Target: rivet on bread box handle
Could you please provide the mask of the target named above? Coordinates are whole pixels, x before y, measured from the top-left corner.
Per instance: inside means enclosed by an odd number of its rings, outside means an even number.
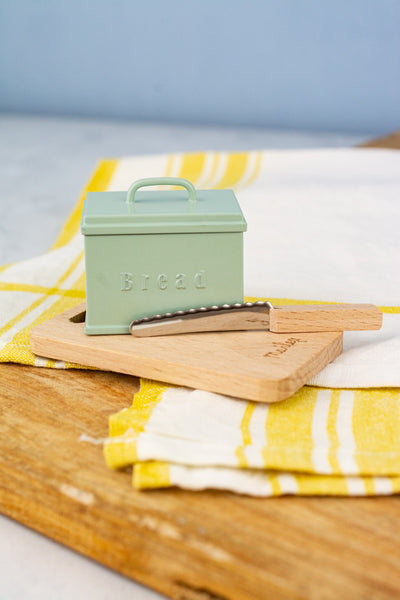
[[[135,181],[126,192],[88,192],[82,211],[81,231],[84,235],[86,280],[86,311],[85,334],[128,334],[131,321],[157,313],[200,307],[205,305],[243,302],[243,233],[248,228],[233,190],[196,190],[190,182],[182,178],[156,177]],[[186,189],[160,189],[140,190],[150,186],[180,186]]]

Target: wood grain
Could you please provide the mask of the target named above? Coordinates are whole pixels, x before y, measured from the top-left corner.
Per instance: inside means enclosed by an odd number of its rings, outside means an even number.
[[[379,330],[382,326],[382,313],[376,306],[369,304],[339,304],[337,305],[320,305],[276,306],[270,312],[270,331],[279,333],[294,332],[344,331]]]
[[[107,415],[129,405],[139,382],[135,378],[114,373],[34,369],[18,365],[0,365],[0,508],[3,513],[88,556],[177,600],[252,600],[300,598],[311,600],[362,599],[391,600],[400,596],[400,547],[398,543],[398,524],[400,520],[400,501],[399,497],[370,499],[294,498],[258,499],[218,492],[187,492],[176,490],[141,492],[131,489],[131,473],[110,471],[105,467],[101,446],[78,441],[82,433],[97,438],[107,435]]]
[[[324,367],[342,352],[342,332],[283,334],[264,331],[245,331],[187,334],[174,336],[137,338],[130,335],[90,336],[84,334],[84,324],[79,317],[85,311],[85,305],[80,305],[32,329],[30,336],[31,348],[35,354],[108,370],[205,390],[261,402],[278,402],[292,395]]]

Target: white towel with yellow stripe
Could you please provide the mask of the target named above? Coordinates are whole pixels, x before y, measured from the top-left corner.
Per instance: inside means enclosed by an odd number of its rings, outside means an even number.
[[[400,154],[389,150],[338,150],[179,154],[141,157],[102,161],[53,248],[44,255],[0,269],[0,360],[62,368],[75,366],[32,355],[29,348],[29,330],[35,325],[81,302],[84,297],[83,247],[79,227],[82,202],[87,191],[126,190],[134,179],[150,176],[180,176],[190,180],[199,188],[234,187],[249,225],[245,240],[245,292],[250,297],[270,298],[273,302],[370,302],[380,305],[384,313],[384,327],[380,332],[345,333],[344,353],[310,382],[317,386],[340,388],[400,387],[399,239],[396,228],[400,214]],[[181,423],[180,433],[167,434],[168,426],[153,432],[153,419],[165,405],[166,422],[172,421],[166,406],[175,395],[187,399],[188,408],[195,398],[188,390],[174,390],[162,393],[144,429],[139,431],[134,423],[118,430],[118,436],[134,436],[134,441],[123,440],[124,452],[131,452],[135,463],[135,485],[142,487],[175,484],[185,487],[223,487],[253,494],[286,493],[391,493],[397,490],[398,460],[396,442],[399,438],[395,417],[400,411],[397,390],[360,391],[320,390],[306,387],[297,398],[299,420],[291,422],[295,415],[293,399],[273,407],[253,407],[239,401],[198,392],[200,398],[211,397],[208,406],[228,405],[235,414],[242,407],[240,422],[221,419],[210,413],[214,426],[215,441],[203,436],[206,426],[192,438],[190,423]],[[290,461],[283,461],[275,443],[270,447],[271,433],[267,424],[275,413],[283,417],[273,428],[277,433],[284,424],[295,431],[285,456],[293,456]],[[151,389],[159,390],[156,384],[146,384],[133,409],[126,411],[132,418]],[[308,445],[309,461],[298,462],[305,440]],[[214,459],[205,462],[204,447],[215,449]],[[313,433],[303,439],[299,421]],[[359,436],[354,433],[361,422],[368,425]],[[371,457],[368,469],[357,454]],[[206,422],[206,407],[196,420]],[[112,458],[121,444],[114,439]],[[236,438],[231,438],[225,433],[236,428]],[[364,397],[365,411],[356,410]],[[301,401],[314,408],[307,411],[301,407]],[[168,444],[175,444],[177,452],[173,455]],[[266,445],[277,458],[272,460]],[[360,448],[361,438],[368,448]],[[380,460],[374,460],[380,447]],[[373,418],[365,420],[369,410]],[[268,438],[261,439],[262,430]]]
[[[305,386],[288,400],[271,405],[238,400],[204,391],[176,388],[142,380],[140,391],[136,394],[132,406],[110,417],[110,436],[103,447],[106,461],[111,468],[124,468],[134,465],[133,486],[139,489],[176,486],[196,490],[209,487],[258,496],[289,494],[363,495],[390,494],[400,491],[400,391],[396,389],[370,390],[334,390]]]

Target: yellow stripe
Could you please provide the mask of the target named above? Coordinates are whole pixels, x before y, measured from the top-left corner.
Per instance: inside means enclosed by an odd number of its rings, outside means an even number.
[[[375,495],[375,486],[373,477],[364,477],[363,480],[366,495]]]
[[[116,160],[102,160],[96,168],[94,173],[88,184],[83,191],[79,200],[69,217],[60,235],[51,249],[55,249],[67,244],[78,231],[79,229],[83,203],[87,193],[97,191],[102,191],[106,190],[115,171],[118,161]]]
[[[268,479],[271,486],[272,492],[272,496],[278,496],[282,495],[282,491],[278,478],[278,474],[271,473],[269,474],[268,475]]]
[[[240,427],[242,435],[242,444],[237,447],[236,451],[236,455],[238,459],[238,463],[241,468],[244,468],[248,466],[248,462],[245,453],[245,447],[252,444],[250,429],[250,424],[256,405],[255,403],[249,402],[246,407],[243,415]]]
[[[129,409],[125,409],[117,413],[113,414],[109,417],[109,436],[119,436],[125,433],[129,428],[138,433],[143,431],[155,407],[161,400],[165,391],[170,387],[150,380],[141,379],[140,386],[140,390],[135,394],[132,405]]]
[[[260,150],[257,154],[255,163],[255,167],[253,173],[245,183],[245,187],[249,186],[255,181],[259,174],[261,168],[262,160],[262,153]]]
[[[354,390],[353,426],[356,448],[355,457],[360,474],[371,475],[400,475],[400,389],[367,389],[367,390]]]
[[[138,461],[137,450],[137,440],[138,434],[128,430],[124,435],[108,438],[105,442],[103,448],[103,455],[108,467],[114,469],[120,469],[131,465]]]
[[[15,344],[25,344],[29,346],[29,334],[32,328],[74,307],[81,302],[82,299],[66,294],[62,294],[60,298],[56,299],[52,305],[40,314],[27,326],[18,332],[10,343]]]
[[[256,297],[246,296],[244,300],[250,302],[254,302],[258,300],[268,300],[274,305],[305,305],[310,304],[315,305],[342,304],[346,304],[342,302],[336,302],[313,300],[307,300],[288,298],[274,298]],[[379,306],[378,308],[384,313],[389,314],[400,314],[400,306]]]
[[[383,313],[390,314],[400,314],[400,307],[396,306],[380,306],[378,307]]]
[[[253,402],[249,402],[244,412],[241,424],[241,429],[243,441],[243,445],[248,445],[252,444],[252,440],[250,430],[250,424],[256,405],[257,404]]]
[[[2,272],[14,264],[15,263],[10,263],[0,266],[0,272]]]
[[[81,260],[83,259],[84,253],[82,250],[79,254],[73,261],[68,268],[64,273],[58,280],[55,287],[56,288],[62,285],[66,279],[70,276],[78,265]]]
[[[25,292],[42,294],[51,295],[60,295],[74,297],[85,298],[85,293],[83,290],[75,289],[69,289],[51,288],[46,286],[32,285],[31,284],[15,283],[0,282],[0,291]]]
[[[298,485],[298,495],[333,495],[348,496],[348,489],[345,477],[341,476],[321,475],[317,475],[297,474],[296,478]]]
[[[249,153],[229,153],[228,156],[227,167],[225,172],[221,180],[213,187],[216,189],[221,189],[230,188],[235,186],[239,184],[245,173],[247,165]]]
[[[295,495],[314,496],[348,496],[348,490],[345,476],[340,476],[310,475],[306,474],[294,474],[299,492]],[[170,477],[170,464],[162,461],[137,462],[134,467],[133,478],[133,487],[136,489],[152,489],[169,487],[173,484]],[[267,473],[266,477],[271,487],[271,496],[280,496],[284,493],[278,479],[280,472],[276,473]],[[365,489],[365,495],[371,495],[376,494],[373,477],[362,477],[361,480]],[[400,477],[394,477],[390,479],[393,489],[393,494],[400,491]],[[184,481],[176,483],[185,489]]]
[[[82,298],[68,294],[69,290],[65,290],[65,294],[60,290],[61,297],[54,301],[51,306],[38,315],[29,325],[19,330],[5,346],[0,354],[0,362],[6,361],[19,362],[26,364],[35,364],[35,357],[30,350],[30,342],[29,335],[32,328],[65,311],[72,308],[81,302]],[[51,288],[49,294],[44,296],[37,301],[38,305],[51,295],[53,291]],[[83,368],[79,365],[72,365],[71,363],[70,367],[79,368]],[[73,271],[73,265],[70,266],[71,272]],[[68,271],[63,277],[68,276]],[[47,366],[53,366],[50,362]]]
[[[312,432],[313,415],[319,388],[303,387],[283,403],[271,404],[268,411],[265,425],[266,443],[262,451],[263,460],[266,468],[311,472],[315,471],[312,456],[314,446]]]
[[[149,461],[147,462],[141,462],[136,464],[133,471],[133,487],[136,489],[151,489],[167,487],[171,487],[170,476],[170,467],[168,463],[157,461]]]
[[[150,380],[141,379],[141,386],[139,391],[135,394],[132,405],[129,409],[124,409],[114,414],[109,417],[109,432],[110,438],[104,443],[103,452],[107,465],[111,468],[120,468],[138,461],[137,445],[138,437],[144,430],[156,405],[162,400],[164,393],[169,387]]]
[[[109,431],[110,437],[105,441],[103,449],[104,457],[108,466],[113,469],[121,469],[138,461],[137,442],[140,434],[144,431],[146,424],[149,420],[154,409],[161,400],[165,391],[168,387],[151,380],[141,379],[140,384],[140,390],[135,394],[131,408],[122,410],[110,416],[109,421]]]
[[[210,185],[213,181],[216,175],[219,165],[220,159],[220,155],[219,153],[215,153],[214,155],[212,168],[209,176],[208,179],[204,182],[203,187],[206,188],[210,186]]]
[[[40,298],[38,299],[16,316],[0,329],[0,336],[13,327],[17,323],[33,310],[39,306],[47,297],[52,295],[54,292],[73,271],[76,267],[83,256],[83,252],[81,252],[75,259],[69,267],[59,279],[56,284],[55,288],[50,288],[48,292]]]
[[[331,393],[330,404],[327,423],[328,436],[330,441],[329,460],[333,474],[340,474],[341,470],[337,455],[337,451],[340,445],[337,429],[337,419],[340,400],[340,390],[333,390]]]
[[[179,177],[187,179],[195,185],[201,175],[204,168],[206,153],[190,153],[184,155],[183,158],[181,167]]]
[[[75,283],[74,285],[74,289],[78,291],[83,291],[85,294],[86,289],[85,272],[82,272],[78,279]]]
[[[81,302],[81,298],[67,297],[61,296],[51,307],[42,313],[30,324],[16,333],[10,342],[8,342],[0,353],[0,362],[14,362],[33,365],[35,362],[35,357],[30,350],[30,341],[29,337],[30,331],[33,327],[75,306]],[[80,365],[70,363],[66,363],[65,368],[88,368]],[[47,362],[48,367],[55,364]]]

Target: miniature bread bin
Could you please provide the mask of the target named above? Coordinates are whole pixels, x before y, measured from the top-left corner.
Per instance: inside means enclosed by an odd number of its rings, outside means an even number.
[[[133,320],[156,314],[205,306],[243,302],[243,233],[248,228],[233,190],[196,190],[190,182],[182,178],[163,177],[137,180],[126,192],[88,192],[83,206],[81,230],[84,235],[86,279],[86,311],[85,334],[126,334]],[[138,190],[145,186],[180,186],[186,189],[166,189]]]

